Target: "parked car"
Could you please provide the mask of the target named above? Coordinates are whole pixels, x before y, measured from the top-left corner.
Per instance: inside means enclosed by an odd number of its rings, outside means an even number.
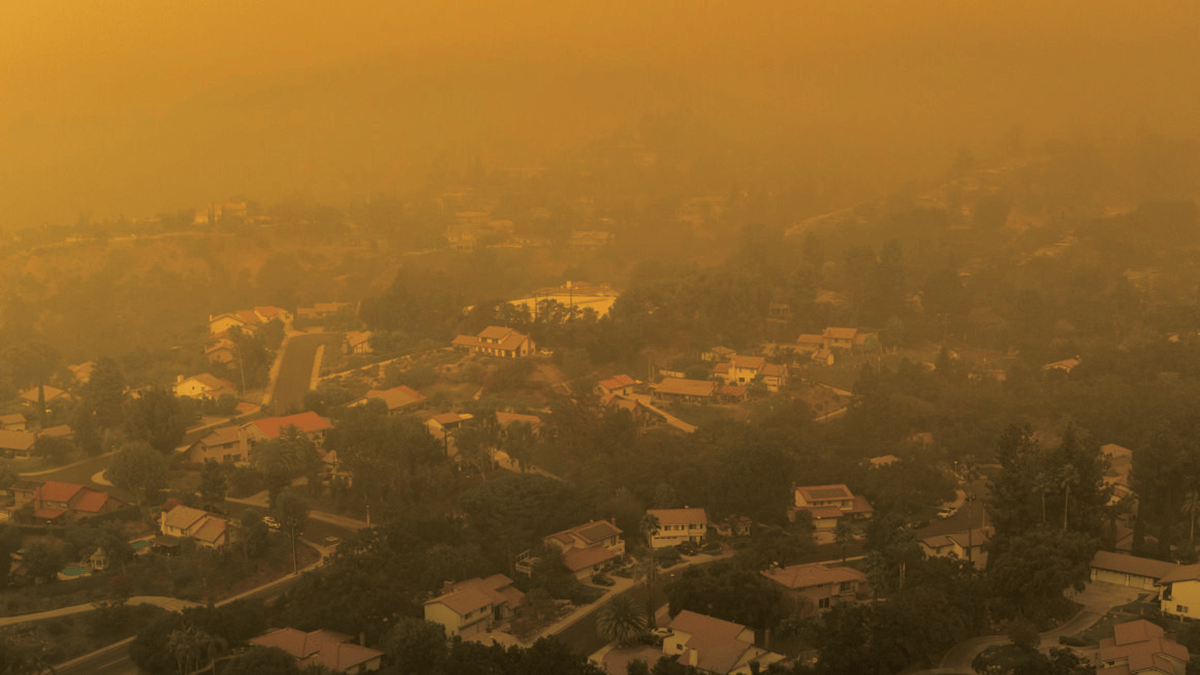
[[[950,508],[944,508],[939,511],[937,515],[937,519],[944,520],[953,517],[957,512],[957,508],[952,507]]]
[[[673,634],[673,630],[669,628],[656,628],[642,635],[639,639],[640,642],[651,646],[661,646],[665,638],[669,637]]]
[[[719,553],[722,551],[722,547],[720,543],[713,541],[715,542],[709,542],[702,546],[700,550],[705,553]]]
[[[340,543],[340,538],[333,536],[329,536],[324,538],[324,545],[327,547],[334,547]]]
[[[280,526],[279,522],[271,516],[266,516],[261,520],[272,530],[279,530]]]
[[[597,585],[610,587],[615,585],[615,581],[606,574],[599,572],[592,576],[592,583]]]
[[[683,555],[694,556],[699,552],[699,548],[694,543],[685,541],[676,546],[676,550]]]

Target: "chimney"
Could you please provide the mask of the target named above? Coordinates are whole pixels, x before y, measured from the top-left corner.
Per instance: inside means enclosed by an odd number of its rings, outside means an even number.
[[[453,587],[455,582],[447,580],[443,582],[443,594],[449,592]]]
[[[359,645],[363,647],[365,647],[365,632],[360,632],[359,637]]]

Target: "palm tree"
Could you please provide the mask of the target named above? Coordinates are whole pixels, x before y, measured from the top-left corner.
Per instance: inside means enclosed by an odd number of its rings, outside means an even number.
[[[1071,485],[1077,485],[1080,481],[1080,476],[1078,471],[1073,465],[1069,464],[1063,467],[1059,476],[1059,481],[1065,490],[1064,505],[1064,514],[1063,529],[1068,530],[1068,511]]]
[[[633,643],[647,629],[647,622],[646,617],[629,595],[623,594],[615,597],[597,612],[597,631],[605,640],[616,643],[621,646],[626,646]]]
[[[652,539],[661,531],[661,523],[657,516],[651,513],[646,513],[640,523],[640,530],[647,543],[649,554],[649,568],[646,575],[648,588],[648,609],[647,613],[650,623],[655,623],[654,585],[656,576],[655,550]]]
[[[1046,512],[1046,495],[1050,489],[1055,486],[1055,482],[1047,473],[1038,473],[1034,480],[1034,490],[1040,493],[1041,497],[1043,524],[1045,524],[1047,519]]]
[[[1195,524],[1197,515],[1200,515],[1200,492],[1193,490],[1187,493],[1181,508],[1181,511],[1189,517],[1190,525],[1190,540],[1194,546],[1195,541],[1194,536]]]
[[[977,462],[974,455],[967,455],[963,457],[962,464],[963,475],[967,485],[968,522],[967,521],[968,535],[968,540],[967,557],[968,561],[973,563],[973,539],[974,527],[973,516],[975,497],[975,482],[978,478]]]

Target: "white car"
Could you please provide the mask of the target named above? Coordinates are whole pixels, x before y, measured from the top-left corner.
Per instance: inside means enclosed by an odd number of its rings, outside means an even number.
[[[939,511],[937,515],[937,519],[944,520],[950,518],[956,515],[958,508],[944,508]]]
[[[266,516],[261,520],[272,530],[279,530],[280,526],[279,522],[271,516]]]

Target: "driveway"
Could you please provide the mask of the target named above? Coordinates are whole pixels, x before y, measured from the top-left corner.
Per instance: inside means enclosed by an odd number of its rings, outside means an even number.
[[[309,391],[313,379],[314,365],[319,347],[336,348],[341,339],[341,333],[315,333],[290,336],[280,361],[278,375],[275,381],[270,400],[277,414],[281,414],[291,406],[302,408],[304,395]]]
[[[1084,591],[1069,597],[1083,606],[1076,615],[1059,626],[1041,634],[1041,650],[1059,646],[1058,637],[1076,634],[1092,626],[1112,608],[1132,602],[1140,596],[1138,590],[1114,584],[1095,582],[1088,584]],[[1005,636],[983,636],[964,641],[950,649],[943,658],[939,668],[919,672],[929,674],[946,674],[955,673],[972,674],[971,661],[989,646],[1007,644],[1010,640]]]

